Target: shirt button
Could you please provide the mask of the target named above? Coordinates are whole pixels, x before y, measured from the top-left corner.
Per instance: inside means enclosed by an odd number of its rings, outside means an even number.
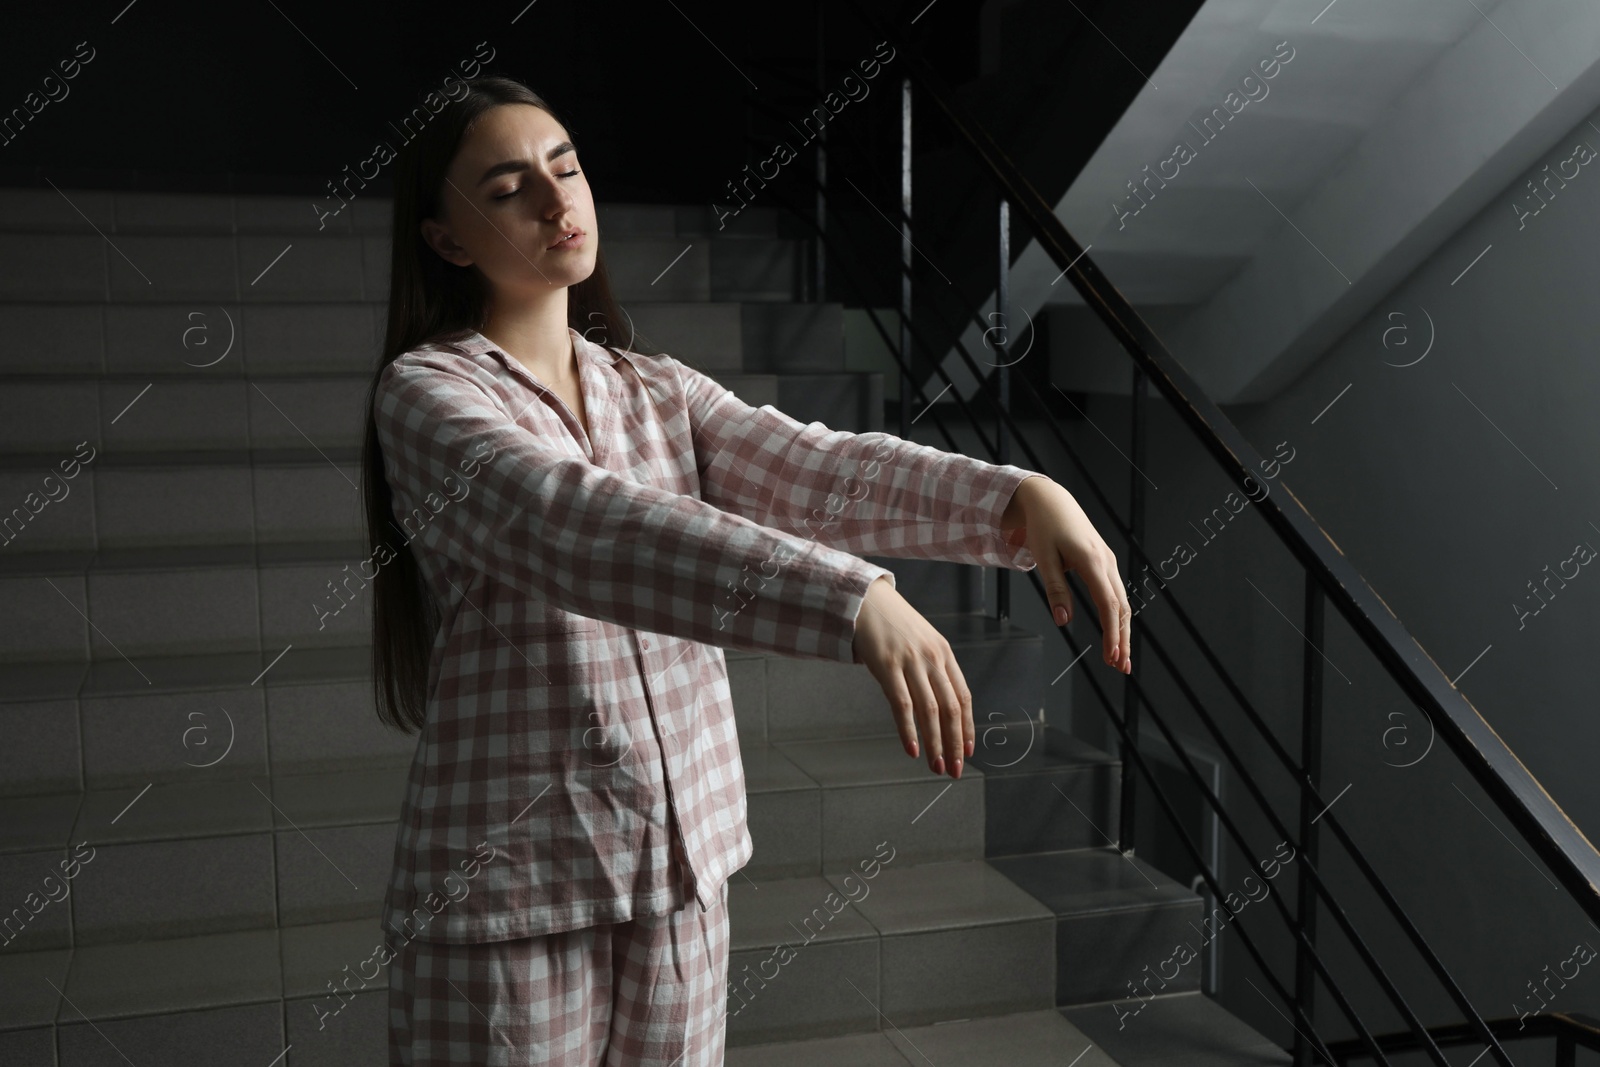
[[[650,642],[648,638],[642,638],[641,643],[642,649],[649,650],[650,646]]]

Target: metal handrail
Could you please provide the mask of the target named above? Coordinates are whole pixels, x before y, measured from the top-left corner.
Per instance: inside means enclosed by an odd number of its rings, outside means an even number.
[[[1423,1024],[1411,1009],[1347,918],[1311,860],[1303,855],[1298,861],[1338,924],[1349,938],[1363,960],[1379,978],[1380,984],[1392,1002],[1411,1022],[1417,1035],[1424,1035]],[[1145,622],[1140,624],[1158,658],[1166,665],[1171,675],[1242,778],[1252,795],[1279,833],[1289,837],[1255,782],[1245,772],[1242,762],[1209,713],[1179,672],[1161,643]],[[1360,853],[1331,812],[1327,816],[1328,822],[1408,935],[1423,953],[1433,971],[1444,982],[1452,997],[1467,1011],[1470,1006],[1415,927],[1383,885],[1368,861]],[[1135,690],[1134,699],[1145,706],[1175,752],[1183,759],[1184,769],[1241,847],[1247,847],[1242,835],[1198,771],[1192,765],[1163,717],[1144,691]],[[1170,819],[1177,819],[1176,812],[1144,762],[1127,727],[1117,719],[1112,704],[1092,677],[1089,683],[1094,694],[1107,712],[1123,741],[1136,769],[1144,776],[1156,799]],[[1192,636],[1206,649],[1220,676],[1237,696],[1248,715],[1274,751],[1292,772],[1297,769],[1260,717],[1199,635],[1184,615],[1183,619]],[[1296,938],[1306,953],[1307,965],[1321,976],[1341,1009],[1364,1036],[1368,1033],[1310,941],[1296,928]],[[1116,519],[1115,512],[1069,441],[1051,426],[1062,448],[1073,460],[1110,514]],[[1247,950],[1261,967],[1270,984],[1288,1000],[1292,1000],[1273,975],[1242,925],[1237,928]],[[1184,839],[1183,844],[1218,900],[1225,896],[1220,885],[1205,865],[1191,843]],[[895,348],[888,334],[872,309],[867,307],[869,317],[888,347],[891,355],[914,382],[903,354]],[[775,198],[789,211],[818,230],[817,237],[831,252],[835,242],[779,195]],[[939,418],[936,409],[929,408],[942,436],[951,447],[955,447],[955,439]],[[910,332],[916,343],[932,356],[932,351],[913,325]],[[970,355],[957,341],[958,348],[975,376],[980,376]],[[1282,902],[1273,896],[1273,903],[1292,929],[1295,925],[1287,916]],[[1124,534],[1143,557],[1142,544],[1125,528]],[[1446,1065],[1442,1053],[1424,1043],[1439,1064]],[[953,386],[948,376],[935,360],[933,371]],[[976,421],[958,393],[956,399],[969,419]],[[1035,573],[1030,575],[1042,599],[1047,599]],[[1080,587],[1073,590],[1082,602],[1087,595]],[[1067,636],[1069,651],[1077,652],[1076,643]],[[1019,438],[1030,455],[1035,455],[1025,438]],[[921,385],[913,385],[926,400],[926,392]],[[853,272],[841,263],[842,271],[849,277]],[[995,447],[984,441],[984,445],[993,453]],[[1010,413],[1002,409],[1002,415],[1009,421]]]
[[[1345,914],[1310,857],[1304,856],[1298,861],[1308,876],[1303,911],[1309,911],[1311,897],[1320,897],[1334,919],[1394,1005],[1408,1019],[1419,1042],[1441,1064],[1445,1063],[1441,1052],[1426,1037],[1425,1028]],[[1407,914],[1331,811],[1326,814],[1327,823],[1356,865],[1455,1003],[1466,1013],[1474,1013],[1469,1000]],[[1290,837],[1233,747],[1181,673],[1147,622],[1141,622],[1139,628],[1150,641],[1152,648],[1258,804],[1278,834]],[[1284,767],[1296,774],[1299,769],[1177,602],[1176,594],[1168,594],[1166,599],[1176,612],[1184,627]],[[1145,693],[1130,685],[1129,712],[1143,703],[1173,750],[1183,758],[1184,769],[1241,847],[1248,849],[1243,837],[1200,773],[1192,767],[1162,715]],[[1153,562],[1130,525],[1122,522],[1111,503],[1069,441],[1054,426],[1050,427],[1056,438],[1134,552],[1147,562]],[[1317,971],[1355,1026],[1365,1035],[1366,1031],[1331,977],[1308,937],[1289,918],[1282,902],[1273,897],[1275,907],[1294,932],[1304,954],[1306,974],[1302,981],[1309,982],[1311,971]],[[1115,723],[1127,749],[1169,817],[1175,817],[1160,788],[1139,760],[1135,738],[1119,723]],[[865,309],[903,372],[909,369],[901,353],[897,351],[873,309]],[[934,373],[949,385],[953,383],[913,324],[910,331],[920,347],[930,356]],[[818,239],[832,252],[835,243],[809,218],[799,213],[780,195],[776,197],[786,209],[816,230]],[[958,338],[957,350],[976,379],[984,377]],[[1095,684],[1094,693],[1115,722],[1115,713],[1107,698]],[[954,439],[933,410],[933,416],[944,439],[954,447]],[[977,422],[960,394],[955,397],[968,419]],[[1023,446],[1037,466],[1037,456],[1026,439],[1018,434]],[[1003,403],[998,410],[1008,424],[1013,418]],[[1220,899],[1220,887],[1208,876],[1207,883]],[[1325,806],[1313,787],[1309,791],[1319,808]],[[1308,668],[1316,669],[1318,661],[1308,656]],[[982,325],[982,320],[969,310],[969,319]],[[1197,854],[1191,857],[1203,872],[1204,868]],[[992,455],[996,449],[985,440],[983,444]],[[913,386],[926,398],[926,392],[919,383]],[[1487,1038],[1490,1032],[1485,1026],[1480,1032]],[[1130,785],[1134,779],[1125,775],[1124,782]],[[1252,954],[1256,955],[1253,945],[1246,943]],[[1041,399],[1030,387],[1036,401]],[[1074,591],[1083,599],[1082,589]]]
[[[1403,625],[1327,535],[1285,483],[1281,493],[1269,494],[1256,505],[1270,526],[1406,694],[1431,717],[1438,716],[1435,728],[1493,801],[1535,849],[1590,918],[1600,922],[1600,853]],[[981,127],[970,122],[941,85],[937,74],[891,30],[884,29],[916,73],[916,84],[978,158],[1041,247],[1064,272],[1134,362],[1165,396],[1231,479],[1243,486],[1265,460],[1181,365],[1076,242],[1043,199]]]
[[[1315,523],[1307,511],[1285,486],[1286,503],[1270,496],[1259,503],[1270,526],[1304,568],[1307,576],[1307,629],[1315,636],[1320,634],[1322,598],[1331,599],[1407,695],[1426,712],[1431,708],[1443,723],[1446,742],[1501,809],[1555,871],[1576,901],[1593,917],[1600,917],[1600,899],[1594,875],[1600,868],[1600,855],[1496,735],[1466,698],[1455,689]],[[1247,489],[1261,458],[1172,358],[1147,326],[1083,253],[1038,194],[982,128],[968,120],[917,52],[879,24],[878,29],[892,39],[913,73],[903,92],[902,108],[909,108],[911,83],[933,102],[1000,189],[1002,227],[1009,206],[1015,204],[1025,225],[1112,332],[1134,361],[1135,422],[1142,390],[1140,378],[1148,375],[1229,475]],[[1307,852],[1307,878],[1301,882],[1301,920],[1288,922],[1298,942],[1296,992],[1308,997],[1316,970],[1359,1031],[1366,1051],[1383,1061],[1382,1054],[1329,977],[1309,938],[1316,895],[1323,896],[1340,926],[1405,1015],[1411,1028],[1402,1035],[1416,1047],[1425,1047],[1437,1062],[1444,1062],[1429,1032],[1408,1008],[1338,908],[1308,857],[1315,854],[1315,826],[1309,822],[1308,798],[1316,801],[1316,769],[1320,762],[1320,741],[1304,736],[1301,771],[1301,836]],[[1470,1019],[1460,1030],[1487,1044],[1501,1063],[1510,1062],[1496,1039],[1499,1031],[1481,1018],[1335,818],[1329,814],[1328,824],[1454,999]],[[915,381],[900,349],[909,349],[912,338],[927,351],[935,375],[952,385],[937,355],[916,332],[902,280],[901,345],[896,348],[871,307],[868,315],[902,369],[902,426],[911,391],[927,398],[920,382]],[[1125,756],[1130,754],[1170,819],[1176,817],[1136,749],[1137,710],[1150,702],[1134,680],[1128,680],[1125,723],[1119,721],[1097,683],[1090,682],[1125,743]],[[1295,766],[1181,609],[1179,619],[1260,732],[1271,742],[1276,756],[1293,771]],[[1140,538],[1136,484],[1133,516],[1125,525],[1092,477],[1088,481],[1134,552],[1149,562]],[[1320,723],[1321,667],[1306,655],[1306,729]],[[1157,641],[1157,658],[1162,659],[1242,775],[1237,757]],[[1012,424],[1003,369],[995,374],[1001,450]],[[1199,784],[1231,835],[1244,845],[1235,825],[1186,759],[1185,769]],[[910,218],[905,154],[902,160],[902,202],[898,211],[903,245],[909,242]],[[986,394],[991,385],[957,337],[955,347]],[[1004,294],[1009,261],[1003,236],[998,292]],[[1251,780],[1253,796],[1281,832],[1283,827]],[[1170,743],[1180,750],[1160,714],[1151,705],[1149,710]],[[981,437],[983,429],[959,394],[956,400]],[[1215,893],[1222,895],[1197,853],[1192,857]],[[1300,1006],[1274,979],[1271,983],[1303,1019]],[[903,279],[910,279],[909,253],[903,255],[900,266]],[[1061,439],[1076,467],[1084,467],[1074,448]],[[816,225],[820,245],[831,245],[820,224]],[[1155,641],[1144,620],[1136,628]],[[1131,811],[1131,795],[1124,793],[1124,813]],[[1035,574],[1030,576],[1042,597],[1045,593]],[[1018,436],[1024,450],[1033,455],[1025,437]],[[1308,1050],[1297,1043],[1297,1061]],[[950,434],[933,414],[947,441]],[[1125,845],[1132,842],[1124,826]],[[1308,1039],[1323,1051],[1320,1040]]]

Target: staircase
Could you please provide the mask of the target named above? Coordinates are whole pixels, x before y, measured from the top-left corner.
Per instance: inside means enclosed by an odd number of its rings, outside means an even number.
[[[362,402],[382,333],[389,237],[387,200],[357,201],[321,233],[302,199],[13,189],[0,196],[0,509],[0,628],[0,1065],[241,1064],[360,1067],[387,1063],[385,977],[359,973],[382,936],[377,922],[413,740],[379,726],[368,681],[370,604],[360,596],[318,626],[318,605],[368,553],[356,485]],[[1047,724],[1002,709],[1042,708],[1046,669],[1041,636],[984,616],[983,572],[951,564],[877,559],[896,570],[899,588],[952,642],[974,695],[980,745],[960,782],[935,777],[900,752],[880,688],[864,669],[835,663],[726,652],[747,776],[754,859],[731,883],[729,1064],[1230,1064],[1287,1062],[1285,1055],[1199,992],[1200,967],[1189,968],[1123,1029],[1110,1004],[1201,921],[1201,897],[1115,848],[1119,761]],[[612,205],[599,214],[615,285],[639,332],[754,403],[854,431],[882,429],[882,376],[847,367],[841,307],[794,302],[803,248],[757,207],[721,233],[705,209]],[[57,875],[70,856],[82,863],[63,894]]]

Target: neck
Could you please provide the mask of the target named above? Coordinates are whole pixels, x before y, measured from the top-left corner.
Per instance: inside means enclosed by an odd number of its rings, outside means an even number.
[[[575,355],[567,324],[568,292],[567,287],[558,287],[531,300],[523,298],[513,303],[491,299],[486,325],[480,332],[522,365],[537,379],[548,384],[560,384],[572,379],[576,372]]]

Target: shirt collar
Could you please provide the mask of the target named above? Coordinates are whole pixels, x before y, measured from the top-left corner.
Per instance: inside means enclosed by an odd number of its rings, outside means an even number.
[[[569,326],[568,332],[572,339],[575,353],[583,360],[603,363],[609,366],[615,364],[622,356],[616,351],[588,340],[573,327]],[[506,354],[480,332],[473,330],[465,339],[457,343],[455,347],[469,354],[495,353],[503,359],[508,358]]]

